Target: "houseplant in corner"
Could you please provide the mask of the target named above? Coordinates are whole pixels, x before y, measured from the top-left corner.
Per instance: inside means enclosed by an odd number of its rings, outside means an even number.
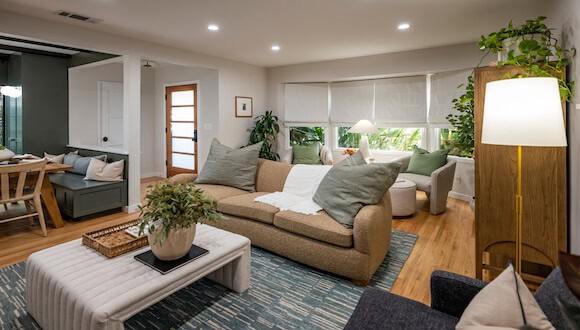
[[[152,187],[145,200],[144,206],[139,208],[141,209],[140,234],[147,233],[148,241],[154,255],[161,260],[176,260],[187,254],[192,245],[195,235],[197,223],[217,220],[223,217],[217,210],[217,205],[214,200],[204,195],[203,191],[191,183],[181,184],[174,184],[163,182]]]
[[[276,161],[280,159],[279,154],[272,150],[276,140],[277,134],[279,133],[280,129],[278,121],[278,117],[273,115],[271,111],[266,111],[264,115],[257,116],[254,120],[255,122],[255,126],[251,131],[248,145],[255,144],[264,141],[260,153],[259,158],[272,160]]]

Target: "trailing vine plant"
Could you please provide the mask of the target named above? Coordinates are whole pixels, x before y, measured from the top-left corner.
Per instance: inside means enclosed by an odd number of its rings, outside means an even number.
[[[575,49],[565,50],[558,44],[558,40],[552,36],[551,29],[544,24],[546,17],[541,16],[533,20],[528,20],[520,26],[516,27],[510,22],[508,26],[481,38],[478,43],[480,50],[486,52],[482,57],[480,63],[490,52],[496,54],[507,51],[506,58],[498,61],[497,66],[511,65],[521,67],[526,71],[522,74],[513,75],[507,74],[504,78],[539,77],[553,77],[557,78],[562,101],[570,101],[574,93],[574,81],[566,81],[564,71],[569,59],[575,55]],[[454,115],[448,115],[447,118],[454,128],[456,137],[450,144],[454,150],[452,152],[457,155],[473,157],[474,143],[474,104],[473,100],[474,94],[474,82],[473,74],[468,77],[468,82],[457,87],[460,88],[465,87],[465,93],[452,101],[458,114]]]

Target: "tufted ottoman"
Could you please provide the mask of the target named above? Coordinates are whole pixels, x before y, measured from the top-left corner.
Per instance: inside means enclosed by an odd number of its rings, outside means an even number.
[[[395,183],[391,186],[390,190],[392,206],[392,215],[399,217],[406,217],[414,215],[416,208],[416,184],[411,181],[403,179],[397,179]]]

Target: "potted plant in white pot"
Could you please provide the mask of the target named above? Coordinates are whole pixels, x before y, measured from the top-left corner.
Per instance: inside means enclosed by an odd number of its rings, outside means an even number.
[[[178,259],[186,255],[192,246],[196,230],[196,224],[221,219],[222,215],[217,210],[217,203],[212,199],[206,196],[203,191],[191,183],[183,184],[174,184],[163,182],[152,187],[145,200],[144,206],[140,208],[141,212],[140,233],[147,233],[148,241],[154,255],[160,260],[173,260]]]

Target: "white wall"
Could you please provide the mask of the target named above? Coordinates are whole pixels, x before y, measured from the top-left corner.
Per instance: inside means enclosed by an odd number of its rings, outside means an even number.
[[[198,106],[197,110],[198,122],[198,167],[202,168],[208,155],[211,142],[213,138],[217,138],[227,144],[219,134],[221,129],[219,98],[219,84],[218,71],[214,69],[171,65],[169,66],[156,69],[155,90],[156,97],[155,106],[155,126],[154,130],[155,140],[155,172],[162,176],[165,175],[165,161],[166,149],[164,128],[165,130],[165,87],[169,85],[179,85],[185,83],[197,82],[198,94]],[[210,125],[212,128],[205,129],[205,125]],[[230,135],[227,132],[223,135]]]
[[[99,146],[100,136],[97,123],[100,122],[98,104],[98,81],[113,82],[123,82],[123,63],[110,63],[102,65],[86,68],[73,68],[69,69],[69,144],[77,146],[85,145],[88,146]]]
[[[254,116],[263,113],[266,102],[266,69],[260,67],[206,55],[109,33],[100,32],[92,30],[5,11],[0,11],[0,35],[36,40],[66,46],[109,53],[129,56],[132,64],[136,58],[153,60],[159,62],[169,63],[191,67],[201,67],[218,70],[219,84],[218,92],[219,98],[219,119],[222,129],[220,139],[226,144],[233,146],[240,146],[246,143],[249,134],[246,130],[251,126],[251,119],[234,119],[234,104],[235,96],[249,96],[254,98]],[[126,87],[125,92],[126,104],[140,104],[139,90],[134,89],[140,85],[139,73],[135,72],[135,79],[126,77],[124,82]],[[130,165],[129,181],[129,201],[139,201],[138,178],[141,177],[140,166],[136,167]],[[127,131],[126,135],[130,138],[129,145],[134,146],[133,138],[138,140],[136,144],[140,146],[140,125],[133,131]],[[135,159],[140,165],[140,157],[134,157],[130,151],[129,162]],[[129,205],[128,210],[136,210],[136,205]],[[134,114],[137,120],[140,116],[133,111],[127,111]],[[159,158],[163,155],[154,155]],[[129,122],[133,118],[127,118]]]
[[[576,87],[576,93],[575,100],[568,105],[567,128],[568,126],[568,153],[569,157],[568,170],[569,176],[568,180],[569,194],[569,232],[571,253],[580,254],[580,203],[577,202],[580,198],[580,114],[580,89]],[[548,26],[558,29],[555,33],[557,38],[562,41],[563,46],[568,49],[575,47],[580,49],[580,1],[576,0],[558,0],[553,2],[552,12],[547,15],[549,17]],[[580,57],[577,55],[570,63],[568,74],[569,79],[577,82],[580,78]]]
[[[156,102],[156,73],[154,69],[148,68],[142,68],[141,71],[141,161],[141,178],[160,176],[162,172],[157,171],[155,164],[156,160],[156,152],[155,148],[156,144],[156,128],[155,124]]]
[[[473,68],[477,66],[483,54],[474,42],[458,45],[361,57],[278,67],[268,69],[268,109],[272,109],[283,121],[284,105],[284,83],[293,82],[326,82],[348,80],[403,76],[441,72],[462,69]],[[473,160],[463,160],[458,163],[452,196],[467,199],[474,195],[473,176]],[[377,162],[386,162],[402,156],[409,153],[392,152],[374,155]],[[287,152],[285,144],[285,136],[280,134],[278,142],[278,150],[282,156]],[[334,150],[333,156],[336,162],[344,157],[341,152]],[[482,63],[483,66],[493,58],[488,56]]]

